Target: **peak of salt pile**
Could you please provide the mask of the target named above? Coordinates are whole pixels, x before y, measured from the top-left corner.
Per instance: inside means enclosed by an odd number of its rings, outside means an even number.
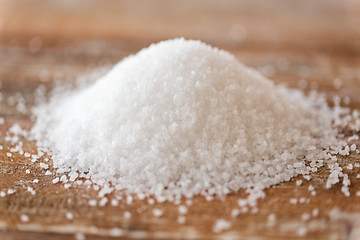
[[[225,196],[229,192],[244,188],[262,189],[289,179],[299,174],[309,174],[331,157],[328,151],[341,145],[336,139],[337,131],[330,122],[337,116],[328,107],[324,99],[317,96],[306,97],[300,92],[276,85],[255,71],[244,66],[230,53],[214,48],[199,41],[175,39],[157,43],[119,62],[111,71],[96,82],[84,88],[56,95],[47,103],[39,106],[36,110],[37,121],[32,131],[40,146],[51,150],[54,166],[61,172],[78,172],[90,178],[93,182],[103,186],[110,182],[116,189],[131,193],[137,193],[170,199],[184,195],[190,197],[196,194]]]

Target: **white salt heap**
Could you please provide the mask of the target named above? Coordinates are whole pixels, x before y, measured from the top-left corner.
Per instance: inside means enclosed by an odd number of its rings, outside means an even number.
[[[119,62],[110,72],[93,84],[81,89],[54,95],[48,103],[38,106],[35,112],[37,120],[32,132],[39,145],[52,155],[54,165],[59,172],[91,178],[92,182],[109,189],[109,183],[120,191],[148,196],[152,194],[159,200],[179,198],[183,195],[190,197],[196,194],[224,196],[228,193],[242,188],[260,190],[301,174],[309,174],[325,163],[334,164],[336,160],[332,154],[337,154],[345,143],[336,139],[338,132],[331,123],[337,122],[342,112],[331,110],[324,99],[315,94],[305,97],[302,92],[275,85],[269,80],[238,62],[235,57],[227,52],[211,47],[199,41],[176,39],[155,44]]]

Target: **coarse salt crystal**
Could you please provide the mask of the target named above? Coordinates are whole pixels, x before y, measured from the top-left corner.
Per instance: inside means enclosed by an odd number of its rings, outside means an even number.
[[[8,189],[7,194],[10,195],[16,192],[16,190],[12,189]]]

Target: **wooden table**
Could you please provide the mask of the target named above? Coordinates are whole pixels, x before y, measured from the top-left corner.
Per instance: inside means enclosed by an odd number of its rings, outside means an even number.
[[[129,205],[123,200],[118,206],[90,207],[87,202],[98,195],[95,191],[84,188],[64,189],[61,184],[52,184],[53,176],[45,176],[40,167],[17,155],[10,157],[6,156],[8,144],[4,139],[5,133],[15,122],[29,130],[33,123],[28,112],[19,112],[14,105],[9,104],[8,99],[20,91],[29,106],[34,104],[33,92],[42,84],[49,91],[56,81],[73,83],[76,78],[90,73],[96,69],[107,69],[122,58],[156,41],[182,36],[202,40],[231,52],[242,62],[261,71],[275,81],[293,87],[306,85],[328,94],[329,100],[335,95],[351,97],[350,108],[360,109],[360,2],[355,0],[285,1],[278,0],[216,1],[94,1],[55,1],[35,0],[29,1],[1,0],[0,5],[0,70],[1,92],[4,99],[0,104],[0,115],[6,119],[6,123],[0,126],[0,145],[4,146],[0,153],[0,191],[5,191],[9,188],[15,189],[16,193],[0,198],[0,239],[74,239],[76,233],[84,233],[87,239],[107,239],[116,234],[123,238],[158,239],[182,238],[219,239],[360,239],[360,198],[354,194],[360,190],[360,180],[355,177],[360,168],[344,169],[351,178],[350,197],[345,197],[341,192],[341,183],[330,189],[324,187],[328,170],[323,168],[300,186],[295,186],[297,178],[266,190],[266,199],[259,201],[258,213],[244,213],[235,218],[230,217],[231,210],[237,206],[237,200],[247,195],[243,192],[231,193],[225,201],[216,200],[208,203],[201,197],[196,197],[188,208],[185,225],[177,222],[177,207],[169,203],[157,203],[153,205],[135,199],[133,204]],[[232,229],[216,235],[211,229],[218,217],[232,222]],[[360,155],[353,154],[342,159],[342,165],[360,162]],[[154,207],[164,210],[164,216],[157,218],[151,213]],[[291,204],[289,199],[305,197],[305,203]],[[34,151],[34,144],[26,140],[23,147],[29,151]],[[276,214],[276,224],[270,224],[267,217],[272,213]],[[316,188],[317,196],[311,196],[308,188],[310,184]],[[30,222],[21,222],[21,214],[28,214]],[[25,189],[31,185],[37,193],[33,196]],[[66,219],[66,212],[73,212],[74,220]],[[124,211],[132,212],[131,218],[124,218]],[[312,216],[314,209],[319,209],[319,216]],[[336,89],[340,79],[342,83],[340,89]],[[40,179],[38,184],[32,183],[35,178]],[[311,217],[307,220],[303,213],[308,213]],[[30,174],[25,174],[25,169],[30,169]]]

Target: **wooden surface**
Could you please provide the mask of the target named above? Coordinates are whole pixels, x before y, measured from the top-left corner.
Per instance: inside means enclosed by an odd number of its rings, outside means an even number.
[[[225,201],[206,202],[202,197],[196,197],[188,208],[185,225],[177,223],[177,207],[168,203],[157,203],[153,205],[135,199],[131,206],[122,200],[118,207],[90,207],[87,202],[98,195],[95,191],[84,188],[64,189],[61,185],[51,183],[52,176],[44,176],[44,170],[17,155],[10,157],[6,156],[8,146],[3,135],[12,124],[17,123],[29,130],[33,124],[28,113],[20,113],[6,100],[18,92],[24,96],[28,105],[34,104],[33,92],[41,83],[50,91],[55,81],[74,82],[76,77],[91,73],[94,69],[107,68],[129,54],[137,51],[152,42],[181,36],[198,39],[228,50],[237,56],[240,61],[261,71],[276,82],[296,87],[305,80],[311,88],[318,86],[319,91],[327,93],[330,99],[334,94],[351,97],[350,108],[360,109],[360,2],[355,0],[289,1],[274,0],[238,1],[74,1],[50,1],[38,0],[26,1],[0,0],[0,70],[1,92],[4,98],[0,105],[0,115],[6,119],[5,125],[0,125],[0,144],[5,147],[0,152],[0,191],[5,191],[9,188],[16,189],[15,193],[0,199],[0,239],[74,239],[76,233],[83,232],[87,239],[107,239],[116,232],[123,238],[162,239],[178,238],[205,239],[221,238],[242,239],[360,239],[360,198],[354,194],[360,190],[360,179],[355,179],[359,168],[351,170],[345,169],[351,178],[350,197],[345,197],[341,192],[341,184],[327,190],[324,186],[329,170],[323,168],[300,186],[295,185],[297,178],[266,190],[266,199],[259,201],[257,213],[244,213],[235,218],[230,217],[231,210],[237,206],[237,200],[247,195],[243,192],[230,194]],[[212,228],[217,217],[232,222],[232,228],[220,234],[213,233]],[[342,160],[342,165],[360,162],[360,155],[353,154]],[[311,213],[316,207],[320,214],[305,221],[300,217],[305,213]],[[164,210],[164,215],[158,219],[151,212],[154,207]],[[306,203],[292,205],[290,199],[306,197]],[[267,220],[270,213],[276,214],[276,225],[271,225]],[[34,151],[34,144],[25,140],[24,149]],[[312,197],[308,189],[309,184],[315,186],[317,195]],[[31,220],[26,223],[20,221],[21,214],[27,214]],[[341,79],[342,87],[335,90],[334,79]],[[31,185],[36,191],[36,195],[32,195],[25,189]],[[298,230],[306,226],[307,234],[300,237]],[[66,220],[65,213],[73,212],[74,220]],[[123,216],[125,211],[131,212],[132,217],[128,219]],[[25,174],[25,169],[31,169],[31,174]],[[38,184],[32,183],[35,178],[40,179]]]

